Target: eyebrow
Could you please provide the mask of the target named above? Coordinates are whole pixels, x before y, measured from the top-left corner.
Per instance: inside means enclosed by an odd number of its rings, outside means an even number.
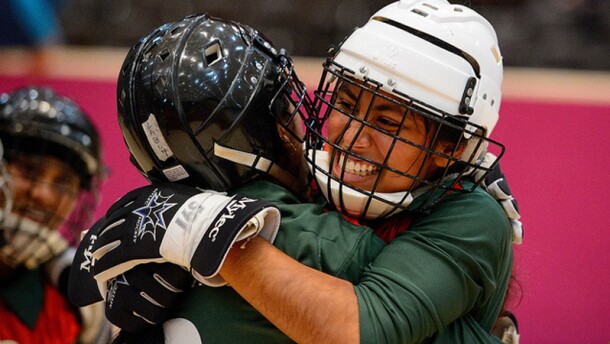
[[[354,100],[355,100],[358,98],[354,92],[351,90],[356,87],[346,83],[343,83],[339,86],[338,93],[342,95],[345,94],[350,98]]]

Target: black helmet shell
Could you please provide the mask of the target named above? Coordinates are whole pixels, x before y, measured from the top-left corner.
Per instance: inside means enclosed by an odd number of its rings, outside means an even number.
[[[177,22],[164,25],[142,39],[129,51],[118,78],[117,93],[119,123],[133,163],[149,181],[178,181],[182,183],[219,190],[227,190],[255,177],[260,173],[251,168],[214,156],[214,143],[276,161],[285,149],[278,140],[276,114],[287,110],[286,98],[277,95],[284,91],[290,93],[295,88],[285,87],[292,76],[292,64],[287,65],[288,57],[278,54],[269,41],[256,31],[244,25],[202,14],[187,17]]]

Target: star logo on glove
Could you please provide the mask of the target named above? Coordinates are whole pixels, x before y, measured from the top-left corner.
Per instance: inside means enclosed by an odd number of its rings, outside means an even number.
[[[161,195],[160,191],[156,190],[151,195],[144,206],[133,211],[133,213],[139,216],[136,235],[134,237],[140,239],[146,234],[148,233],[152,235],[154,240],[156,240],[156,232],[157,228],[167,229],[163,214],[178,203],[167,203],[172,196],[172,195],[165,197]]]
[[[113,304],[117,289],[120,284],[124,285],[129,286],[129,284],[127,280],[124,275],[125,274],[122,274],[106,282],[107,283],[107,287],[106,300],[108,308],[112,309],[113,308]]]

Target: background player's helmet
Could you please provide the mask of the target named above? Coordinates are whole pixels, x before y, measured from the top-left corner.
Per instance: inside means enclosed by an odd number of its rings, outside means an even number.
[[[304,115],[306,98],[305,89],[294,73],[292,62],[282,51],[278,52],[265,37],[250,27],[204,14],[187,17],[179,21],[161,26],[132,47],[125,60],[118,79],[117,95],[119,123],[133,163],[149,181],[175,181],[185,184],[218,190],[227,190],[281,165],[286,156],[277,128],[279,123],[302,142],[304,137],[293,126],[293,119]]]
[[[362,190],[344,183],[340,178],[331,176],[328,172],[329,160],[336,159],[322,151],[311,150],[309,159],[320,187],[331,203],[351,215],[372,218],[389,215],[406,208],[425,210],[440,199],[439,194],[455,189],[455,181],[481,167],[477,163],[482,152],[491,144],[499,157],[503,154],[503,147],[488,138],[498,120],[503,74],[502,59],[494,29],[484,18],[474,11],[461,5],[452,5],[443,0],[406,0],[390,4],[374,14],[364,26],[355,30],[326,61],[320,87],[316,93],[316,109],[319,115],[317,125],[311,127],[310,147],[318,149],[325,144],[334,146],[337,151],[363,159],[348,148],[342,148],[324,138],[320,129],[332,109],[337,109],[334,103],[338,86],[344,83],[354,84],[363,92],[369,92],[379,98],[389,99],[402,106],[405,112],[410,111],[417,113],[433,122],[439,134],[447,129],[462,132],[453,139],[456,144],[468,142],[462,156],[447,155],[448,165],[445,175],[437,180],[423,180],[423,175],[403,175],[418,181],[418,189],[392,194],[385,194],[371,190]],[[379,129],[343,110],[344,114],[363,127]],[[440,154],[431,149],[437,140],[433,140],[429,147],[419,147],[425,155]],[[412,202],[424,190],[429,199]],[[371,162],[383,170],[388,168],[382,162]],[[398,136],[387,133],[396,142],[405,141]],[[483,178],[477,178],[475,186],[465,191],[472,191]]]
[[[32,163],[19,176],[20,180],[29,180],[30,190],[22,194],[16,192],[16,175],[9,174],[12,196],[13,211],[4,220],[1,226],[4,244],[0,250],[0,255],[7,261],[17,261],[33,268],[43,261],[59,253],[70,244],[78,241],[80,231],[86,228],[97,204],[100,180],[102,175],[101,150],[98,132],[86,113],[73,100],[58,94],[52,88],[37,86],[27,86],[8,93],[0,94],[0,139],[4,146],[4,157],[9,167],[26,158]],[[64,188],[61,181],[51,185],[41,179],[45,166],[35,163],[45,156],[49,156],[63,162],[72,169],[78,177],[79,184],[77,193],[69,196],[63,192]],[[52,189],[58,195],[55,204],[42,206],[35,201],[35,193]],[[75,212],[73,206],[67,206],[66,211],[58,211],[65,204],[86,204],[90,205]],[[71,197],[78,200],[64,203],[64,197]],[[48,220],[36,221],[30,217],[33,213],[37,213],[36,218]],[[71,223],[74,227],[66,227],[67,223]]]
[[[3,142],[5,150],[5,158],[10,159],[17,154],[25,153],[53,155],[63,160],[69,161],[82,178],[82,186],[87,189],[91,187],[91,182],[93,178],[98,176],[102,170],[100,138],[96,128],[82,108],[69,98],[58,94],[51,88],[39,86],[27,86],[13,92],[0,95],[0,137]]]

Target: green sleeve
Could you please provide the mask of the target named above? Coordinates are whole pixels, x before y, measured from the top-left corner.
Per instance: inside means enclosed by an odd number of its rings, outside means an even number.
[[[452,342],[446,338],[457,336],[471,337],[488,336],[502,305],[512,267],[511,227],[502,210],[495,200],[478,188],[474,193],[449,195],[428,215],[415,219],[408,231],[397,236],[376,258],[365,270],[360,283],[355,287],[359,308],[361,343],[391,343]],[[481,325],[474,327],[467,320],[472,320]]]
[[[318,270],[349,281],[353,283],[357,283],[364,269],[379,253],[386,245],[370,228],[348,222],[342,215],[335,211],[326,211],[322,204],[310,203],[303,203],[286,190],[274,184],[264,181],[258,181],[240,189],[239,192],[249,196],[272,201],[279,208],[282,217],[280,229],[275,240],[274,245],[288,255],[302,263]]]
[[[274,244],[285,253],[306,265],[356,284],[367,265],[373,260],[385,245],[381,239],[375,235],[371,229],[349,223],[338,212],[326,212],[321,205],[301,202],[285,190],[271,183],[259,181],[238,190],[242,194],[272,201],[278,206],[282,215],[281,225]],[[201,336],[203,343],[278,343],[291,342],[289,338],[276,328],[242,298],[231,287],[213,288],[201,286],[188,293],[176,316],[187,319],[194,324]]]

